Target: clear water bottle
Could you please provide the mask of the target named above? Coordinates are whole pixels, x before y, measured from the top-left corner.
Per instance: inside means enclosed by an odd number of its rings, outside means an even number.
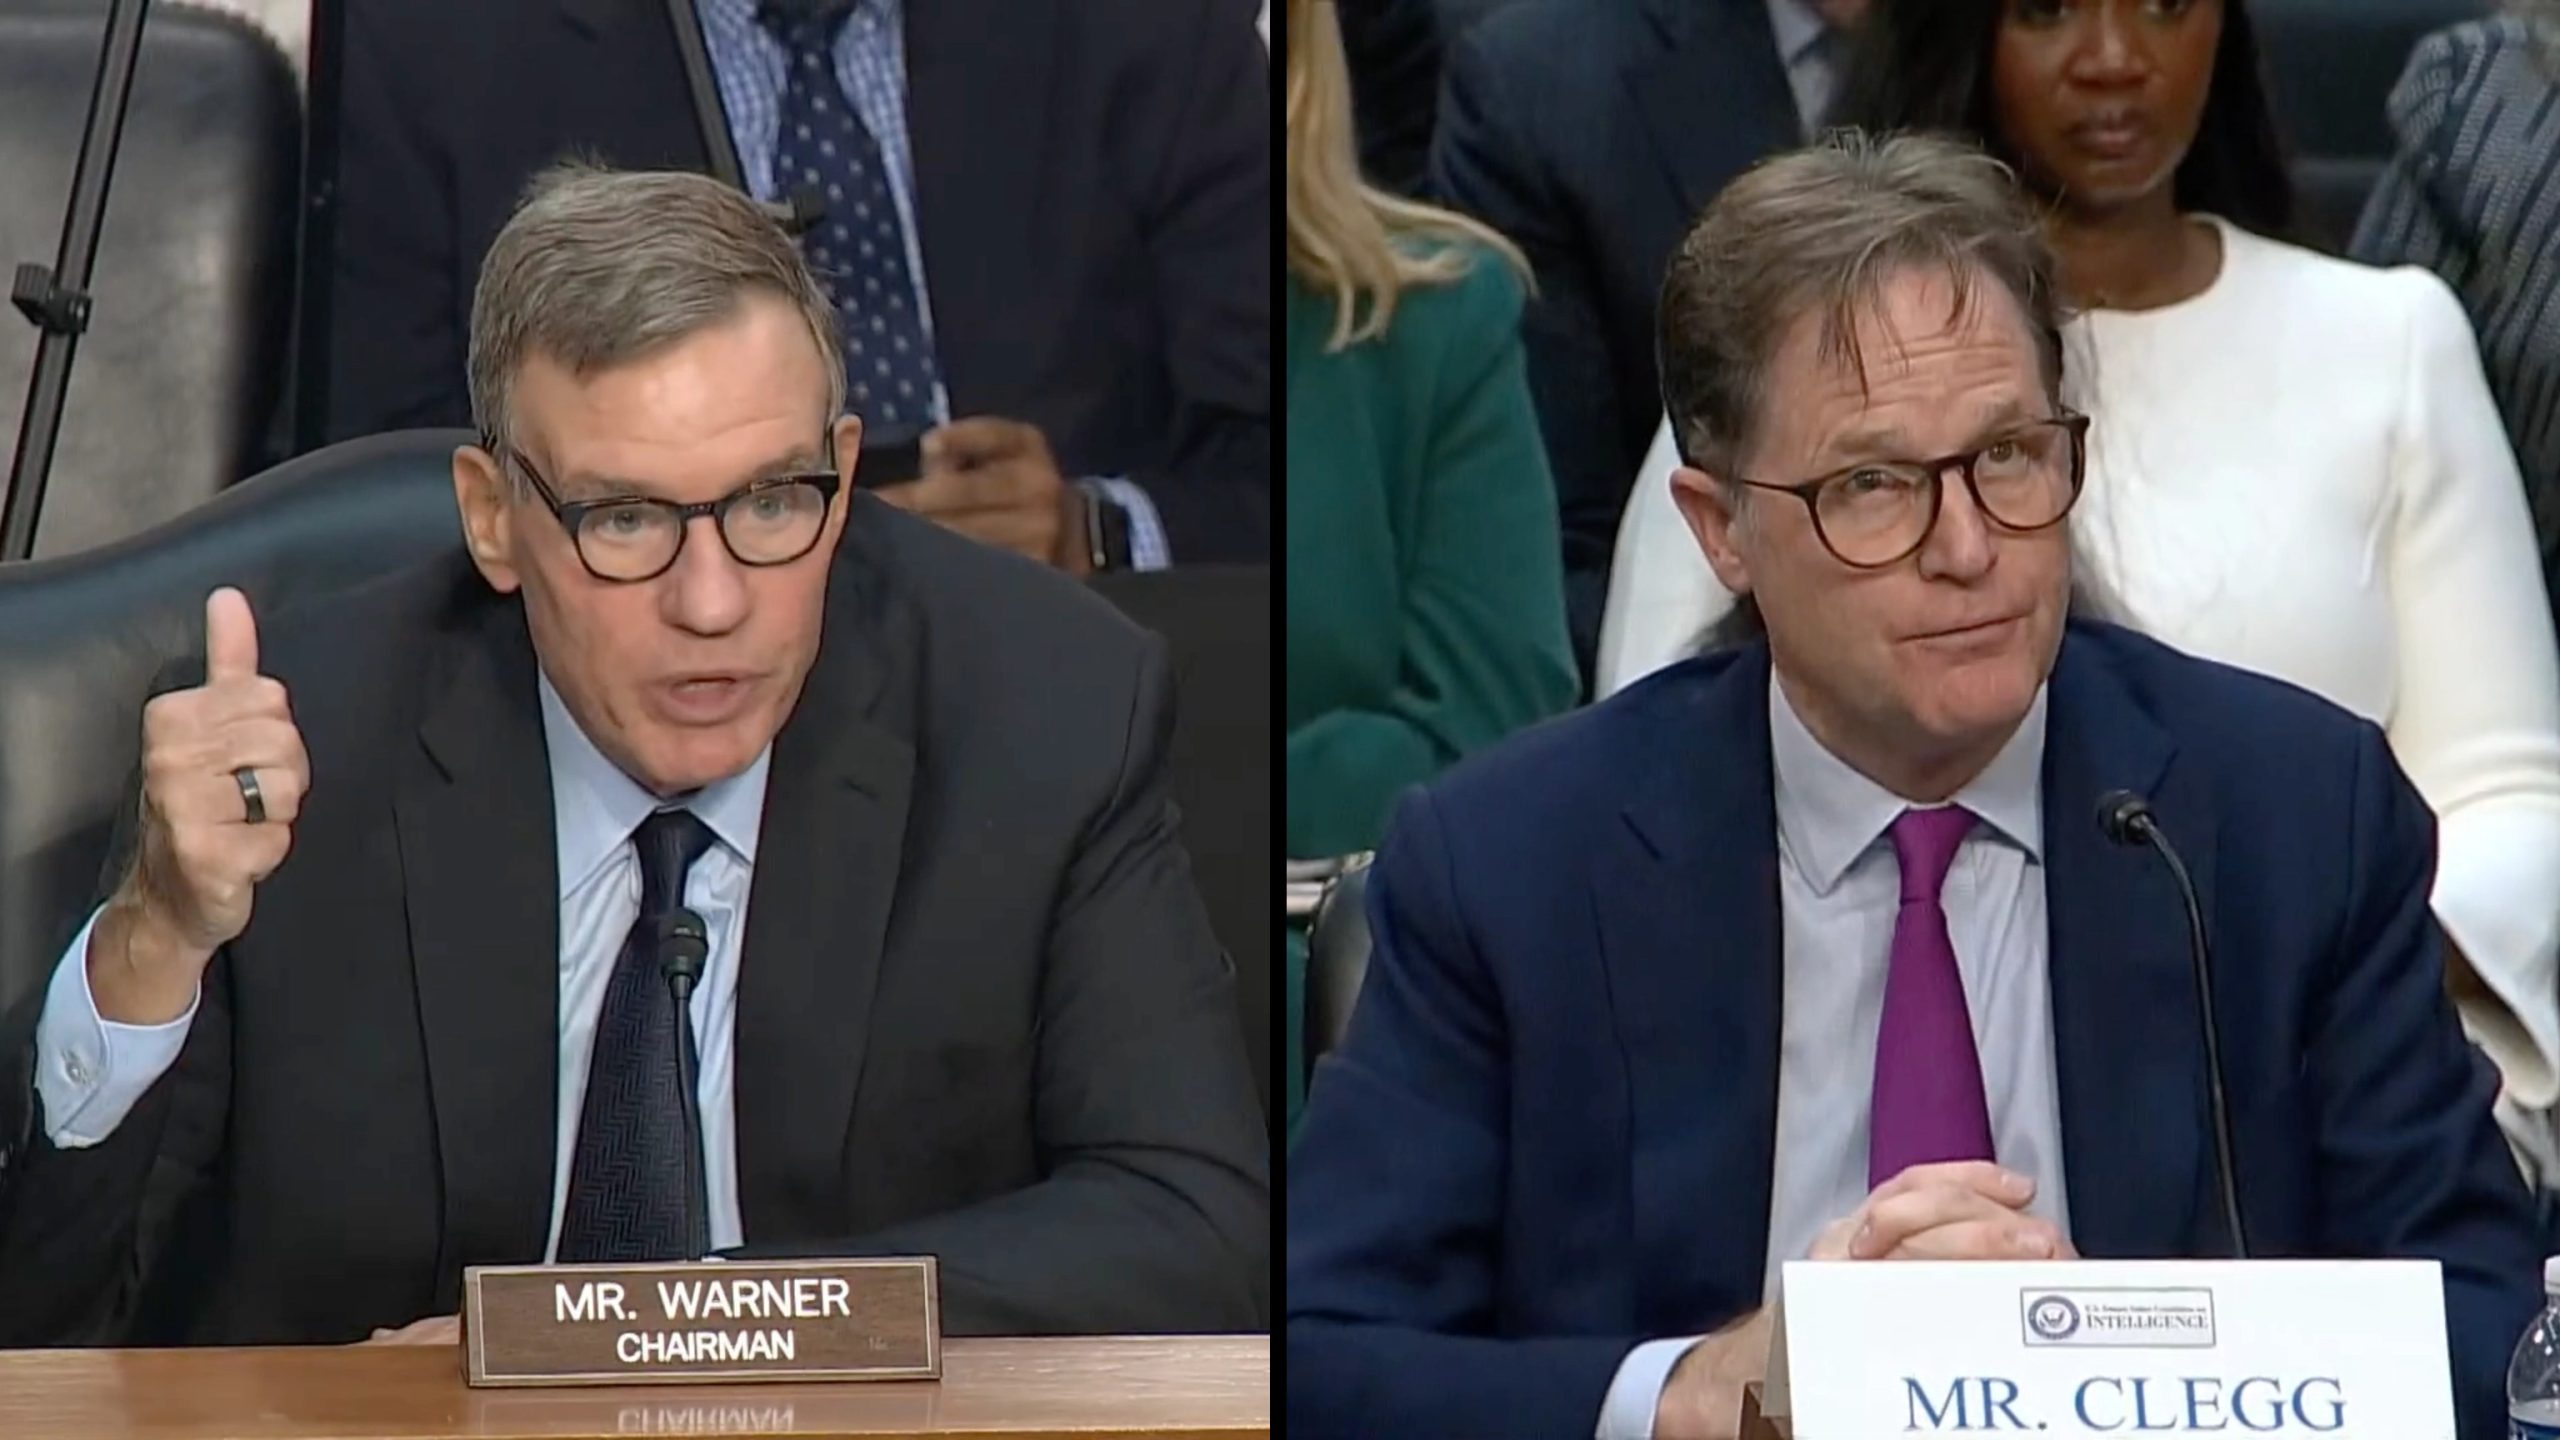
[[[2544,1276],[2546,1306],[2520,1341],[2512,1357],[2507,1382],[2511,1440],[2560,1440],[2560,1256],[2545,1261]]]

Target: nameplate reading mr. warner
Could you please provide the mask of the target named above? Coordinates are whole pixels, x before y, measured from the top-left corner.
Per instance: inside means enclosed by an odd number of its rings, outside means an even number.
[[[937,1274],[933,1257],[908,1258],[647,1264],[472,1267],[466,1270],[463,1324],[469,1383],[475,1386],[579,1385],[784,1380],[940,1378]]]

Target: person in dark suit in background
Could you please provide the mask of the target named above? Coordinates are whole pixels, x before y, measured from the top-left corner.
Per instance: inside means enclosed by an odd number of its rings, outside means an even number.
[[[2502,1435],[2504,1356],[2539,1304],[2528,1193],[2490,1111],[2497,1080],[2455,1019],[2429,904],[2432,821],[2377,728],[2303,691],[2069,616],[2069,515],[2083,479],[2088,418],[2065,410],[2053,259],[2008,169],[1954,141],[1844,135],[1738,179],[1686,238],[1666,280],[1660,331],[1683,512],[1720,581],[1758,601],[1766,642],[1688,662],[1463,762],[1403,802],[1368,885],[1372,957],[1344,1046],[1315,1071],[1289,1172],[1287,1428],[1292,1436],[1728,1438],[1768,1355],[1780,1267],[1789,1260],[2133,1258],[2230,1255],[2239,1239],[2220,1205],[2182,898],[2157,858],[2092,823],[2110,791],[2137,792],[2183,848],[2221,968],[2213,979],[2243,1232],[2254,1255],[2440,1261],[2460,1435]]]
[[[1442,81],[1444,42],[1433,0],[1342,0],[1334,8],[1350,78],[1355,130],[1362,174],[1381,189],[1409,198],[1423,194]]]
[[[0,1343],[277,1343],[449,1337],[465,1265],[771,1253],[938,1254],[945,1323],[953,1333],[1255,1329],[1266,1309],[1267,1148],[1225,972],[1176,838],[1165,764],[1170,698],[1159,647],[1080,586],[855,495],[864,425],[842,414],[833,307],[791,242],[745,198],[705,177],[570,171],[545,176],[491,250],[474,300],[469,391],[482,440],[453,458],[468,551],[259,630],[236,591],[209,599],[204,674],[145,708],[141,792],[107,899],[70,944],[49,986],[0,1020]],[[709,956],[685,1010],[660,980],[662,927],[683,908],[701,919]],[[699,1143],[676,1081],[681,1050],[698,1051]]]
[[[1452,41],[1463,36],[1467,30],[1491,13],[1519,2],[1519,0],[1432,0],[1444,41]]]
[[[1730,178],[1769,153],[1792,146],[1821,122],[1845,59],[1844,31],[1864,10],[1863,0],[1524,0],[1483,17],[1453,47],[1435,141],[1431,185],[1437,198],[1492,225],[1526,252],[1537,286],[1523,325],[1531,385],[1559,494],[1571,631],[1586,681],[1591,673],[1620,517],[1660,411],[1651,323],[1664,266],[1689,222]]]
[[[824,209],[803,240],[843,312],[851,405],[870,428],[875,460],[920,443],[923,483],[883,494],[957,529],[1063,568],[1267,559],[1270,545],[1270,197],[1268,58],[1239,0],[698,0],[697,8],[744,181],[767,202],[804,194]],[[710,167],[665,7],[657,0],[347,0],[327,424],[332,437],[466,421],[462,350],[471,277],[530,175],[572,152],[631,169]]]

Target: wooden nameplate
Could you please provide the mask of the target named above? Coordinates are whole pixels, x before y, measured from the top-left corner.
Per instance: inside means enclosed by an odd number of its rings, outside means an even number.
[[[465,1269],[462,1318],[468,1382],[473,1386],[600,1385],[761,1381],[939,1379],[940,1365],[937,1268],[932,1257],[747,1262],[710,1261],[630,1265],[479,1266]]]

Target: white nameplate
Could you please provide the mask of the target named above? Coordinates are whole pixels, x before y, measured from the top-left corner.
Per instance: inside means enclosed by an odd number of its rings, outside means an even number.
[[[1788,1263],[1766,1411],[1790,1419],[1793,1440],[1870,1440],[1928,1434],[2075,1437],[2214,1434],[2321,1437],[2325,1440],[2455,1440],[2440,1267],[2434,1261],[2183,1261],[2039,1263]]]

